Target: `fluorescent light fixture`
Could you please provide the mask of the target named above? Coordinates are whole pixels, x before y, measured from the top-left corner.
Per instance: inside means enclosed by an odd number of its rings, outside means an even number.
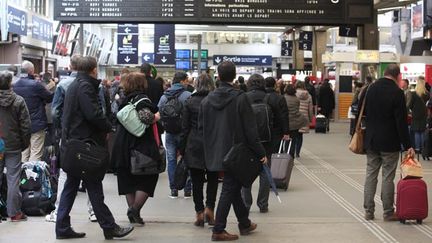
[[[388,11],[400,9],[406,8],[403,6],[399,6],[397,7],[392,7],[386,8],[378,9],[379,12]]]
[[[225,26],[228,28],[233,28],[250,29],[278,29],[285,30],[286,28],[287,27],[275,26]]]

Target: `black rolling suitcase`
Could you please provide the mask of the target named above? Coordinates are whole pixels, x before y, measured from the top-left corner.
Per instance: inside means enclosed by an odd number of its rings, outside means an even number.
[[[320,114],[316,116],[316,121],[315,132],[318,133],[326,133],[327,131],[327,120],[325,116]]]

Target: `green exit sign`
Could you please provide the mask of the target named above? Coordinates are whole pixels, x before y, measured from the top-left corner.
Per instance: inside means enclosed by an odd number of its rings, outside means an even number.
[[[208,59],[208,50],[201,50],[201,58],[204,59]],[[198,50],[193,50],[193,59],[198,59]]]

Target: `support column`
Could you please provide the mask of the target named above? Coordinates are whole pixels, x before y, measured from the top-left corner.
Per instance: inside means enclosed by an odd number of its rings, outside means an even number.
[[[362,27],[360,29],[360,34],[358,40],[359,40],[358,45],[359,49],[362,50],[379,50],[379,34],[377,20],[378,13],[375,10],[374,15],[374,23],[370,24],[366,24]]]

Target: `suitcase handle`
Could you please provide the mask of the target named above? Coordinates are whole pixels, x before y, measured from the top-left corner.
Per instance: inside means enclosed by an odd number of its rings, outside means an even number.
[[[278,153],[281,154],[285,144],[287,141],[282,139],[280,143],[279,149]],[[289,154],[289,152],[291,148],[292,143],[292,139],[289,139],[288,141],[289,143],[288,148],[286,153]]]

